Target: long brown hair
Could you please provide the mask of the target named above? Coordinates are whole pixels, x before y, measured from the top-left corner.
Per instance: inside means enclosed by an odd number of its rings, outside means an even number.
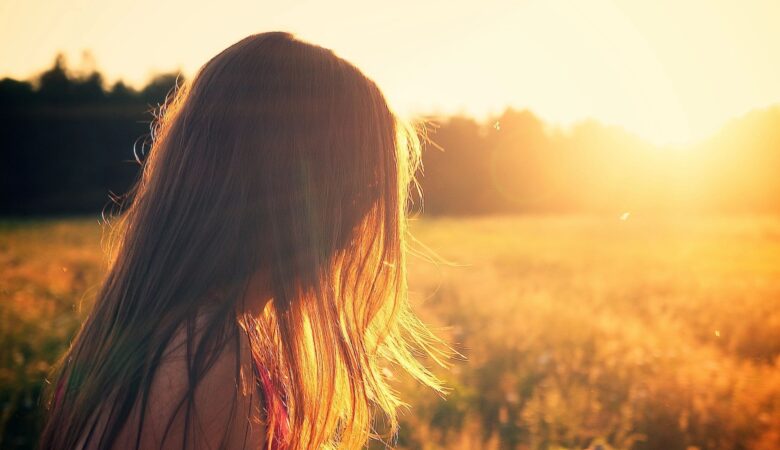
[[[386,417],[392,432],[397,428],[396,409],[403,404],[389,384],[382,365],[395,363],[423,383],[440,391],[440,381],[414,356],[419,353],[438,359],[440,341],[413,315],[406,296],[406,219],[409,191],[419,162],[420,142],[415,130],[392,113],[379,88],[358,69],[326,48],[300,41],[287,32],[254,34],[228,47],[205,64],[192,79],[177,88],[154,122],[151,149],[139,180],[131,192],[132,203],[114,221],[111,266],[93,308],[51,383],[63,387],[54,401],[40,444],[47,448],[73,448],[94,425],[94,410],[107,407],[109,420],[99,437],[99,447],[111,447],[135,405],[144,411],[151,381],[167,344],[182,323],[191,328],[207,297],[216,292],[222,293],[188,364],[189,389],[181,407],[193,408],[193,391],[221,348],[237,344],[237,334],[248,330],[253,351],[269,369],[276,387],[286,395],[292,448],[359,447],[370,438],[377,412]],[[249,277],[260,269],[270,273],[272,300],[260,315],[236,315],[237,303],[245,294]],[[269,438],[277,424],[266,423]]]

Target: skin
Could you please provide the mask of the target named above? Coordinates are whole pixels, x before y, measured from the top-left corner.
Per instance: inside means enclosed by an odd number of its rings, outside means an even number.
[[[266,271],[259,270],[250,278],[246,294],[241,302],[242,308],[246,311],[256,315],[260,314],[271,299],[270,290],[270,279]]]
[[[201,427],[197,427],[185,448],[194,450],[219,448],[225,430],[229,429],[228,449],[257,449],[265,446],[265,428],[262,422],[262,394],[256,381],[248,340],[245,335],[241,334],[239,362],[231,348],[222,351],[215,363],[206,374],[196,390],[195,401]],[[184,408],[177,414],[167,438],[163,443],[162,438],[168,421],[187,387],[186,370],[186,331],[182,328],[169,343],[162,361],[155,374],[151,387],[144,428],[141,434],[140,448],[181,449],[184,423]],[[250,279],[246,295],[240,305],[253,313],[260,313],[270,300],[267,277],[260,270]],[[127,450],[134,449],[140,409],[137,405],[113,448],[117,450]],[[238,362],[241,366],[241,377],[237,402],[233,403],[235,381],[235,367]],[[235,413],[234,424],[228,422],[232,407]]]

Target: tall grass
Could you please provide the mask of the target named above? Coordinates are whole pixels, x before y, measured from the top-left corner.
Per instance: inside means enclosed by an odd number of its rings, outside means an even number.
[[[465,357],[443,374],[453,390],[445,400],[398,379],[413,407],[404,416],[399,448],[473,448],[780,449],[780,218],[744,217],[697,219],[628,217],[626,221],[618,217],[498,217],[474,219],[424,219],[413,224],[413,233],[450,263],[435,263],[412,257],[410,288],[421,313],[447,335]],[[0,427],[1,448],[29,448],[34,442],[40,422],[38,398],[47,373],[78,326],[105,271],[97,218],[48,221],[0,222]]]
[[[411,270],[413,284],[430,319],[451,328],[451,335],[467,358],[452,371],[453,395],[446,401],[423,396],[407,437],[412,447],[449,448],[582,448],[687,449],[780,448],[780,220],[773,218],[650,219],[626,217],[588,217],[504,218],[423,221],[415,227],[417,237],[456,264],[436,265],[419,261]]]
[[[0,448],[30,448],[34,445],[41,423],[40,395],[51,366],[64,351],[90,305],[105,269],[100,244],[100,227],[96,219],[43,220],[3,220],[0,224],[0,344]]]

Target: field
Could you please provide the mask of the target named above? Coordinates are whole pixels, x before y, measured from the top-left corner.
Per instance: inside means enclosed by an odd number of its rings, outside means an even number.
[[[404,416],[398,447],[470,449],[487,448],[780,449],[780,219],[775,217],[692,218],[594,217],[501,217],[466,219],[424,219],[413,222],[413,235],[441,256],[439,263],[412,257],[410,282],[413,298],[422,315],[452,341],[463,356],[442,374],[452,389],[446,401],[399,380],[413,406]],[[105,269],[97,217],[40,221],[2,221],[0,229],[0,448],[32,447],[39,421],[38,395],[45,376],[85,314]]]

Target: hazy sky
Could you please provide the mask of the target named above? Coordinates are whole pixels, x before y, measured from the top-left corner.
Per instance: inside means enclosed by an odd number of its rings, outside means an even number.
[[[140,86],[153,73],[181,68],[189,75],[223,48],[251,33],[274,30],[288,30],[307,40],[333,49],[378,82],[397,111],[403,114],[466,112],[480,117],[502,111],[507,105],[530,109],[552,123],[564,125],[588,117],[624,127],[658,143],[683,142],[709,135],[727,120],[751,110],[780,102],[780,0],[578,0],[383,1],[298,1],[174,0],[0,0],[0,76],[27,78],[51,65],[56,52],[63,49],[72,67],[79,65],[83,49],[91,49],[99,68],[111,82],[121,78]]]

